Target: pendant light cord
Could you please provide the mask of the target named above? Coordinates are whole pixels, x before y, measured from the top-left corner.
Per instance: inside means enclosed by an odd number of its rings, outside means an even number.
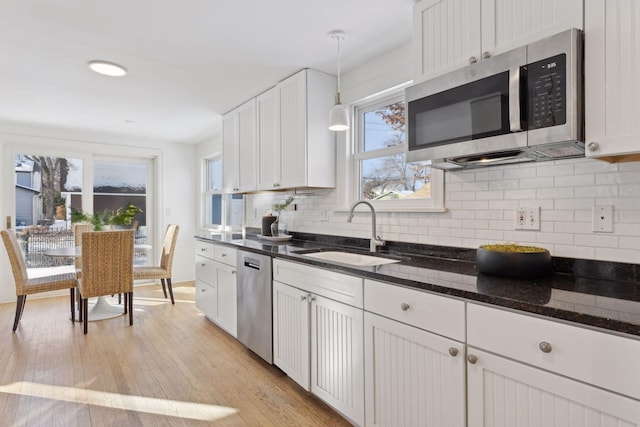
[[[336,37],[338,44],[338,67],[337,86],[337,91],[339,95],[340,93],[340,85],[341,65],[341,56],[340,39],[340,35],[337,35]]]

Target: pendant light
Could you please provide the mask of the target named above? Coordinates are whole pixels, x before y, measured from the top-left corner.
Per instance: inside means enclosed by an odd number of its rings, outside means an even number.
[[[340,41],[345,39],[346,35],[342,30],[335,30],[328,33],[330,37],[337,40],[338,48],[338,62],[337,85],[336,103],[329,113],[329,130],[336,131],[345,131],[349,129],[349,117],[347,109],[342,105],[340,97],[340,71],[341,66],[340,47]]]

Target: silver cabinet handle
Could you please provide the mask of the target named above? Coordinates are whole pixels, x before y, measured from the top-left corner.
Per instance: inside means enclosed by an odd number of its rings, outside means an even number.
[[[467,357],[468,362],[472,364],[474,364],[476,363],[478,359],[477,356],[473,355],[474,354],[469,354]]]
[[[201,250],[200,248],[201,252],[206,252],[207,250],[207,248],[201,248]]]
[[[311,296],[310,301],[312,302],[316,301],[316,296]]]
[[[450,355],[454,357],[458,355],[459,351],[458,349],[454,347],[450,347],[448,351]]]
[[[201,293],[204,292],[208,291],[204,288],[201,288]]]
[[[482,53],[482,59],[489,59],[491,57],[491,53],[487,51],[486,51]]]
[[[222,253],[221,256],[221,257],[225,257],[228,255],[226,253]]]
[[[273,187],[278,187],[281,185],[279,183],[275,183],[274,182]]]
[[[307,300],[307,296],[305,295],[304,295],[300,297],[300,300],[303,301]]]
[[[474,56],[473,56],[469,58],[468,62],[469,64],[473,64],[477,62],[477,58]]]
[[[591,151],[597,151],[599,148],[599,143],[597,142],[589,142],[587,145],[588,150]]]
[[[236,274],[236,272],[237,271],[233,270],[232,269],[231,274]]]
[[[202,262],[201,267],[205,268],[206,266],[207,265],[203,263]]]
[[[402,311],[406,311],[409,310],[410,306],[409,304],[405,303],[401,303],[401,304],[400,308],[401,306]]]
[[[509,116],[510,130],[513,132],[522,131],[520,103],[520,67],[516,66],[509,70]]]
[[[546,342],[542,341],[544,342],[540,342],[539,347],[541,351],[545,353],[549,353],[552,351],[552,347],[550,343]]]

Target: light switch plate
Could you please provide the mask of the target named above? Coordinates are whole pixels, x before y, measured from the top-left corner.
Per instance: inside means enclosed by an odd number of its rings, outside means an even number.
[[[613,232],[613,205],[597,205],[593,207],[592,214],[592,218],[593,232]]]

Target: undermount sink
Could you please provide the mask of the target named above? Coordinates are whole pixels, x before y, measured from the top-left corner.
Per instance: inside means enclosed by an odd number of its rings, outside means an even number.
[[[377,257],[340,251],[321,251],[317,252],[307,253],[301,255],[323,260],[357,266],[375,266],[380,265],[400,262],[400,260],[381,257]]]

